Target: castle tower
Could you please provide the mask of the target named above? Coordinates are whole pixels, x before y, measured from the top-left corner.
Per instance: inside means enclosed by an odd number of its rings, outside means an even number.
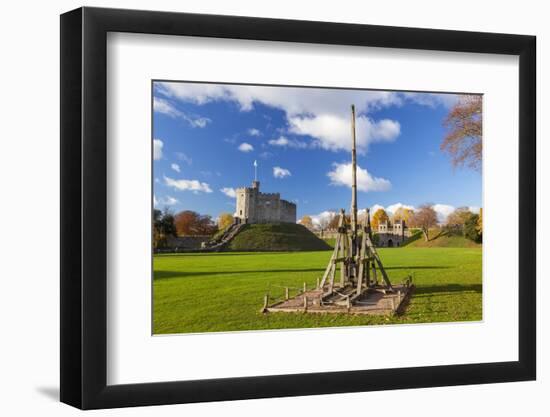
[[[257,177],[257,162],[254,160],[255,177],[251,187],[244,187],[236,189],[236,210],[234,215],[240,223],[262,223],[281,222],[296,223],[296,204],[285,200],[281,199],[279,193],[260,193],[260,182]]]

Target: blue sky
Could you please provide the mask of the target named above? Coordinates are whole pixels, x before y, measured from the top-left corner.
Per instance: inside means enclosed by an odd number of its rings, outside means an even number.
[[[182,210],[193,210],[216,218],[222,212],[234,213],[235,203],[232,190],[238,187],[249,186],[254,177],[253,161],[258,161],[258,175],[263,192],[280,192],[283,198],[297,203],[298,218],[307,214],[317,219],[326,212],[349,207],[351,170],[349,149],[351,145],[350,106],[355,103],[357,113],[358,171],[358,203],[360,208],[381,206],[391,211],[402,205],[415,207],[426,202],[433,203],[442,220],[454,207],[469,206],[474,211],[481,206],[481,173],[466,169],[453,169],[448,156],[438,149],[445,134],[442,121],[459,96],[449,94],[408,93],[376,91],[166,82],[155,82],[153,86],[154,194],[156,208],[168,207],[175,212]]]

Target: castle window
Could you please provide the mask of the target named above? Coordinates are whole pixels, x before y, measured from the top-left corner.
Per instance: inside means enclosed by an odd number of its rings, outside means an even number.
[[[240,210],[240,215],[242,215],[242,210]]]

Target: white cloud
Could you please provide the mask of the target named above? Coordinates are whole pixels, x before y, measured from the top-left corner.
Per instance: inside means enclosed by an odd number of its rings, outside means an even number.
[[[320,213],[315,215],[310,215],[313,224],[317,227],[328,224],[332,218],[339,214],[338,213],[334,211],[324,211]]]
[[[284,136],[280,136],[279,138],[270,140],[267,143],[273,146],[284,147],[288,147],[298,149],[303,149],[307,147],[307,143],[295,140],[290,140]]]
[[[350,118],[343,115],[324,114],[312,117],[310,116],[297,116],[289,118],[290,132],[295,134],[304,135],[308,135],[316,138],[316,144],[324,149],[335,151],[351,149],[351,133]],[[356,118],[356,138],[357,148],[360,153],[364,153],[370,143],[379,142],[391,142],[395,140],[400,133],[400,126],[399,122],[387,119],[376,121],[366,116],[360,116]]]
[[[415,210],[414,206],[410,205],[403,204],[399,202],[388,206],[385,209],[388,214],[394,214],[398,209],[403,208],[411,210]]]
[[[178,203],[179,201],[177,199],[170,196],[167,196],[164,201],[166,205],[174,205]]]
[[[393,92],[360,90],[342,90],[315,88],[283,87],[215,84],[167,82],[156,83],[156,93],[168,98],[173,98],[201,105],[216,101],[227,101],[235,103],[241,111],[249,111],[254,108],[254,104],[258,103],[283,110],[289,115],[307,114],[342,113],[349,114],[351,103],[355,103],[358,112],[363,112],[393,105],[400,105],[403,101],[403,94]]]
[[[253,146],[248,143],[244,142],[239,145],[238,150],[245,153],[250,152],[254,150]]]
[[[179,117],[180,113],[170,102],[164,99],[156,97],[153,97],[153,108],[154,112],[163,114],[167,115],[171,117]]]
[[[154,112],[160,113],[164,114],[173,118],[180,118],[186,121],[190,126],[195,127],[203,128],[212,121],[209,118],[197,116],[193,115],[193,116],[187,114],[179,110],[171,103],[167,100],[155,96],[153,99],[153,106]]]
[[[182,161],[183,161],[189,165],[192,165],[192,158],[182,152],[176,152],[175,154],[178,159]]]
[[[429,107],[434,108],[441,106],[446,108],[450,108],[456,104],[460,96],[455,94],[437,93],[422,93],[408,92],[403,94],[404,98],[415,103]]]
[[[171,169],[179,173],[181,172],[180,167],[178,164],[174,163],[171,164]]]
[[[370,210],[371,215],[375,215],[373,214],[380,209],[385,209],[384,207],[378,204],[374,204],[370,209]]]
[[[445,204],[434,204],[432,207],[437,215],[438,223],[445,223],[448,216],[456,209],[454,206]],[[415,207],[411,205],[400,203],[395,203],[385,207],[379,204],[374,204],[370,209],[371,217],[379,209],[384,209],[389,216],[395,213],[395,211],[402,207],[408,209],[415,210]],[[312,218],[314,225],[318,226],[324,220],[330,220],[331,217],[339,214],[334,211],[323,211],[322,213],[315,215],[308,215]],[[471,206],[467,208],[473,213],[478,214],[479,212],[479,207],[475,206]],[[364,209],[358,209],[358,215],[363,215],[367,211]]]
[[[438,222],[443,223],[445,222],[447,218],[455,209],[455,207],[451,205],[441,204],[434,204],[432,207],[437,214]]]
[[[273,168],[273,176],[276,178],[284,178],[290,176],[291,176],[291,172],[287,169],[276,166],[274,167]]]
[[[255,128],[251,128],[247,130],[249,136],[254,136],[256,137],[261,136],[261,131]]]
[[[388,191],[391,187],[391,183],[389,180],[372,176],[367,170],[357,166],[357,190],[366,192],[375,191]],[[334,163],[333,165],[334,169],[327,174],[331,181],[331,185],[344,186],[352,187],[352,163]]]
[[[447,221],[447,217],[458,208],[451,205],[443,204],[435,204],[431,207],[437,212],[437,218],[439,223],[444,223]],[[471,212],[475,214],[479,214],[479,207],[475,206],[469,206],[468,209]]]
[[[162,140],[158,139],[154,139],[153,142],[153,156],[154,160],[160,160],[162,157],[163,144]]]
[[[170,196],[167,196],[163,199],[157,199],[156,196],[153,196],[153,202],[155,207],[164,206],[171,206],[176,204],[180,201]]]
[[[400,125],[397,121],[387,119],[375,120],[372,115],[374,111],[392,106],[401,106],[408,101],[431,107],[452,105],[458,96],[447,94],[407,93],[380,91],[331,89],[212,84],[165,82],[156,84],[155,93],[167,99],[176,100],[202,105],[211,102],[222,101],[234,103],[241,111],[251,111],[257,103],[284,111],[290,133],[313,136],[317,145],[324,149],[337,150],[346,150],[350,148],[350,104],[355,103],[357,118],[357,144],[360,152],[366,152],[369,144],[375,142],[391,142],[400,134]]]
[[[227,196],[231,198],[236,198],[236,192],[234,188],[226,187],[223,188],[219,190]]]
[[[174,179],[164,176],[165,185],[181,191],[192,191],[196,193],[203,192],[207,193],[211,193],[212,191],[209,184],[196,180],[178,179]]]

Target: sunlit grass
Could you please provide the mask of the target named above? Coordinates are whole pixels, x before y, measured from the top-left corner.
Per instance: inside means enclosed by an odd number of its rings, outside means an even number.
[[[279,253],[216,253],[156,255],[154,259],[153,314],[154,334],[316,327],[381,324],[469,321],[482,319],[482,252],[480,248],[411,248],[378,249],[391,280],[396,283],[401,282],[408,274],[412,274],[417,288],[406,314],[398,317],[289,313],[260,314],[264,295],[269,292],[272,297],[282,297],[285,286],[301,288],[305,281],[309,287],[314,286],[317,278],[321,276],[332,251]]]

